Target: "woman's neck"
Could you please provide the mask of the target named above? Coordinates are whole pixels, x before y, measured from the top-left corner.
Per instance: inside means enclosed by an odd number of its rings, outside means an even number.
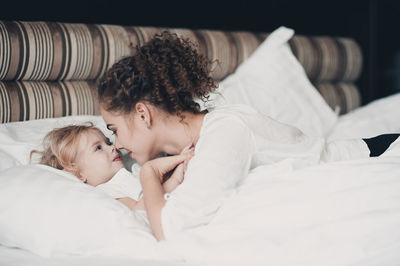
[[[181,117],[175,115],[171,116],[172,115],[167,116],[163,119],[160,136],[161,151],[170,154],[179,154],[186,146],[191,145],[195,146],[200,136],[200,132],[203,124],[205,113],[195,114],[188,112],[183,112],[184,118],[182,121]]]

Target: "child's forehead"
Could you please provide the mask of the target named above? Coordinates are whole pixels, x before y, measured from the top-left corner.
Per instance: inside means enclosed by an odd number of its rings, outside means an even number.
[[[100,138],[102,139],[106,139],[106,137],[99,129],[91,128],[85,132],[86,137],[89,139],[96,139]]]
[[[93,144],[94,142],[101,141],[105,141],[106,139],[105,135],[99,130],[97,129],[91,128],[89,129],[84,131],[80,133],[79,139],[77,143],[80,146],[84,146]]]

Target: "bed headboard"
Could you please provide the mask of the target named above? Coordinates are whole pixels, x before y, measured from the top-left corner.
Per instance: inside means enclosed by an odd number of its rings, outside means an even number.
[[[132,53],[134,46],[148,40],[156,33],[166,29],[162,28],[92,24],[75,24],[51,22],[0,21],[0,117],[1,123],[72,115],[99,114],[97,99],[96,80],[117,60]],[[308,77],[331,107],[340,106],[341,115],[361,105],[360,94],[355,84],[360,75],[362,67],[362,57],[361,48],[353,39],[327,36],[306,36],[296,35],[290,41],[290,47],[304,68]],[[234,71],[238,65],[246,59],[268,35],[268,33],[252,32],[232,32],[224,31],[179,29],[167,28],[171,31],[189,38],[199,45],[199,49],[211,59],[218,59],[221,64],[213,74],[214,79],[221,80]]]

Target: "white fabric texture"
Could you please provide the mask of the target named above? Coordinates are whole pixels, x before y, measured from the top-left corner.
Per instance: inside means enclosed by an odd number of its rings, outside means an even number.
[[[139,200],[139,196],[142,190],[138,174],[137,176],[134,175],[125,168],[121,168],[108,182],[96,186],[96,189],[106,194],[115,199],[120,198],[128,197],[138,201]]]
[[[400,105],[400,93],[398,93],[387,97],[376,100],[364,106],[362,106],[340,117],[331,132],[327,136],[328,140],[352,138],[351,137],[367,138],[376,136],[380,134],[389,133],[400,133],[400,113],[398,109]]]
[[[9,168],[0,172],[0,243],[7,246],[23,248],[45,257],[61,255],[97,255],[113,253],[117,249],[126,248],[132,252],[140,251],[139,257],[148,258],[154,251],[154,238],[146,222],[141,215],[137,215],[124,205],[111,197],[97,191],[95,187],[83,183],[72,174],[43,165],[28,165]]]
[[[221,82],[217,92],[211,95],[212,102],[204,106],[228,104],[246,104],[251,106],[261,113],[269,116],[281,122],[297,127],[309,136],[325,136],[332,128],[337,120],[337,116],[327,104],[315,87],[310,82],[303,68],[291,51],[288,42],[294,34],[294,30],[284,27],[280,27],[269,35],[265,41],[256,49],[254,53],[239,66],[236,71]]]
[[[142,212],[133,212],[121,203],[93,187],[82,183],[78,178],[67,172],[40,165],[29,165],[30,151],[34,149],[42,150],[41,144],[45,135],[52,129],[73,124],[81,124],[89,121],[102,130],[104,134],[112,140],[111,132],[107,130],[103,119],[99,116],[71,116],[59,118],[36,120],[4,124],[0,124],[0,244],[15,247],[20,247],[45,257],[63,255],[92,255],[113,254],[116,246],[119,253],[126,242],[127,250],[132,251],[138,244],[145,249],[137,255],[147,259],[150,255],[145,247],[150,246],[148,250],[154,248],[155,240],[149,228],[146,215]],[[131,192],[136,196],[140,183]],[[33,162],[37,161],[34,155]]]
[[[99,128],[106,136],[113,140],[111,132],[106,129],[106,126],[103,120],[100,116],[68,116],[70,117],[53,118],[9,123],[0,125],[0,171],[10,167],[18,165],[26,165],[30,163],[30,152],[35,149],[39,150],[43,149],[42,144],[44,136],[50,131],[55,128],[57,128],[72,124],[80,124],[89,121],[93,122],[95,126]],[[33,162],[37,162],[35,155],[33,158]]]
[[[130,214],[123,205],[115,205],[116,201],[95,192],[85,196],[87,189],[74,190],[68,195],[72,183],[82,185],[73,177],[70,183],[64,181],[54,184],[55,175],[46,175],[43,183],[35,185],[44,176],[22,171],[18,174],[13,168],[8,169],[13,176],[5,179],[4,171],[0,172],[0,225],[4,225],[4,217],[15,216],[6,232],[3,226],[0,230],[2,244],[7,238],[12,238],[12,243],[37,253],[40,246],[58,244],[59,252],[49,254],[54,257],[44,260],[17,250],[0,248],[0,262],[13,262],[12,266],[33,265],[118,265],[130,262],[136,265],[303,265],[396,265],[400,259],[399,248],[400,202],[398,198],[400,191],[400,156],[382,156],[381,157],[335,163],[329,163],[292,171],[289,161],[253,169],[231,198],[219,209],[218,213],[208,226],[194,228],[176,239],[148,246],[146,228],[133,232],[132,221],[123,216]],[[15,195],[25,195],[34,184],[34,191],[27,194],[27,199],[14,202],[9,181],[14,183],[11,187]],[[46,219],[62,224],[46,227]],[[93,207],[98,219],[91,218]],[[107,237],[115,237],[116,241],[107,242]],[[57,190],[49,189],[49,185],[58,186]],[[80,231],[82,225],[85,229],[91,226],[89,231]],[[141,245],[135,245],[132,234]],[[39,199],[29,204],[36,195]],[[22,179],[18,178],[19,174],[27,175]],[[4,189],[11,191],[4,195]],[[49,199],[55,199],[56,206]],[[11,181],[16,176],[18,181]],[[398,155],[400,149],[397,144]]]
[[[398,196],[400,192],[400,157],[383,156],[372,158],[323,164],[298,170],[290,171],[290,162],[286,161],[276,164],[255,168],[237,190],[235,195],[222,206],[215,217],[208,226],[195,228],[168,243],[171,250],[184,253],[187,260],[211,265],[266,265],[356,265],[360,266],[371,265],[397,265],[400,259],[400,230],[400,202]]]
[[[309,137],[296,128],[279,122],[259,113],[249,106],[245,105],[218,106],[205,115],[200,133],[200,136],[195,148],[195,155],[188,164],[188,168],[183,182],[177,189],[172,192],[162,211],[162,225],[165,238],[169,239],[180,233],[189,229],[208,224],[226,200],[232,196],[238,184],[246,178],[250,170],[259,166],[271,164],[286,160],[291,160],[291,170],[298,169],[324,162],[359,159],[369,157],[369,150],[366,144],[360,139],[326,142],[323,138]]]

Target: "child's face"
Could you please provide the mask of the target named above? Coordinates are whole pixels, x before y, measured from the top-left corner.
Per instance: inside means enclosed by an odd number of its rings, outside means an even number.
[[[79,178],[86,181],[89,185],[97,186],[110,180],[120,169],[124,167],[120,153],[116,150],[114,145],[110,145],[106,143],[106,140],[103,134],[94,130],[90,130],[90,131],[82,135],[79,141],[78,151],[75,163],[79,171]]]

